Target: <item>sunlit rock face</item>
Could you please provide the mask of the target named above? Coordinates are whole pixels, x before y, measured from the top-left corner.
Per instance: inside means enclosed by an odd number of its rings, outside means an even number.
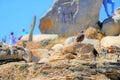
[[[40,20],[39,28],[42,33],[48,34],[52,33],[57,34],[62,34],[68,36],[74,35],[74,34],[83,30],[86,30],[89,26],[96,27],[97,27],[96,23],[98,22],[98,18],[100,9],[102,2],[102,0],[56,0],[54,4],[50,9]]]

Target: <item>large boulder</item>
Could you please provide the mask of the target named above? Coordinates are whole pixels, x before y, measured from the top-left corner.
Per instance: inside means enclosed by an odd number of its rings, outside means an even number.
[[[47,34],[51,33],[52,35],[52,33],[59,34],[63,34],[67,36],[70,36],[74,34],[83,30],[84,30],[90,26],[95,27],[97,27],[96,23],[98,22],[98,18],[100,9],[102,2],[102,0],[56,0],[54,4],[51,8],[40,20],[39,28],[41,32]]]
[[[103,21],[102,29],[101,30],[105,35],[110,36],[119,35],[120,33],[120,8],[119,8],[114,12],[115,16],[114,14],[113,16],[108,18]]]

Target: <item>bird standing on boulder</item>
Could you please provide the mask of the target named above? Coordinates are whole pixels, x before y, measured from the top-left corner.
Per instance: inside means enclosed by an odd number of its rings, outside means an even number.
[[[84,40],[85,35],[84,35],[83,31],[79,33],[76,38],[76,42],[80,42]]]

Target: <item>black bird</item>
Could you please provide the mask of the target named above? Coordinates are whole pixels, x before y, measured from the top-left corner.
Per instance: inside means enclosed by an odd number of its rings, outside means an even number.
[[[99,53],[98,52],[94,47],[93,52],[93,57],[95,61],[96,59],[97,55],[99,58]]]
[[[80,42],[84,40],[85,35],[84,35],[83,31],[79,33],[76,38],[76,42]]]

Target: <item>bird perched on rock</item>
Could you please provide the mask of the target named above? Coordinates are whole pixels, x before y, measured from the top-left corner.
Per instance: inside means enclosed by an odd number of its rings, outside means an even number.
[[[76,42],[80,42],[84,40],[85,35],[84,35],[83,31],[79,33],[76,38]]]

